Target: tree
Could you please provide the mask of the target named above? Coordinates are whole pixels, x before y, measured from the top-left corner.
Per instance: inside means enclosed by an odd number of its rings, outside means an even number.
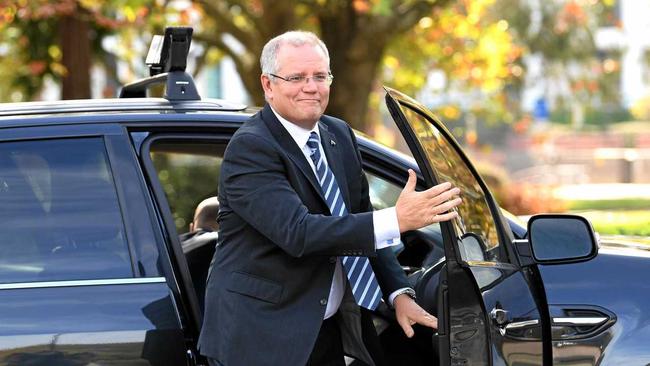
[[[147,18],[152,21],[161,20],[147,15],[160,10],[155,0],[117,0],[98,2],[83,0],[10,0],[2,2],[0,18],[0,43],[6,47],[6,54],[11,57],[0,60],[0,70],[9,77],[10,82],[5,84],[9,89],[0,92],[0,97],[17,101],[32,99],[41,89],[45,78],[49,76],[62,83],[61,99],[90,98],[90,69],[94,62],[104,63],[107,53],[102,46],[102,39],[123,29],[136,30],[135,26],[142,26]]]
[[[328,0],[303,0],[299,1],[259,0],[252,1],[230,0],[217,2],[206,0],[192,0],[203,13],[202,29],[194,38],[211,47],[216,47],[232,58],[247,90],[256,105],[261,105],[264,101],[259,81],[260,70],[259,59],[263,45],[271,38],[286,31],[300,28],[312,30],[320,34],[330,51],[332,72],[335,78],[328,109],[328,113],[345,119],[355,127],[365,131],[367,124],[366,117],[368,106],[368,98],[377,78],[383,57],[390,42],[408,31],[423,17],[431,13],[433,9],[446,7],[450,0],[404,1],[382,0],[358,0],[350,1]]]
[[[604,23],[609,26],[620,26],[614,14],[615,1],[609,0],[593,0],[589,1],[573,0],[554,1],[532,0],[498,0],[496,10],[509,22],[515,42],[523,48],[525,54],[535,55],[541,58],[542,74],[555,87],[564,86],[564,92],[559,94],[556,100],[552,101],[558,106],[567,106],[572,108],[574,121],[578,126],[582,123],[581,116],[586,106],[615,106],[620,109],[620,98],[617,81],[620,70],[620,63],[618,51],[606,51],[597,49],[594,36],[596,29]]]
[[[499,16],[493,13],[495,0],[457,1],[444,8],[437,8],[428,16],[424,17],[402,37],[394,41],[388,50],[385,60],[385,81],[408,94],[415,94],[421,91],[432,71],[440,73],[444,76],[444,87],[439,85],[437,90],[425,90],[429,94],[437,94],[440,99],[448,99],[449,103],[438,106],[438,111],[448,120],[455,120],[461,118],[463,112],[482,116],[482,121],[493,122],[508,122],[513,120],[512,96],[508,93],[513,85],[517,85],[524,73],[519,64],[522,54],[522,48],[514,43],[509,24]],[[450,98],[451,95],[459,95],[457,99]]]

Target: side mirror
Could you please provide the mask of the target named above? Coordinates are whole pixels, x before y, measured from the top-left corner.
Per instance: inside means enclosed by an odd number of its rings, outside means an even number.
[[[517,240],[515,244],[523,266],[535,263],[544,264],[558,264],[591,260],[597,255],[598,247],[595,233],[589,221],[582,216],[561,214],[541,214],[532,216],[528,222],[528,240]]]
[[[464,233],[460,239],[458,244],[460,250],[460,254],[463,261],[485,261],[486,246],[483,241],[479,236],[472,232]]]

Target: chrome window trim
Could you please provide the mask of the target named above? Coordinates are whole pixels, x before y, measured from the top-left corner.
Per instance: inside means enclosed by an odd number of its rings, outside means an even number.
[[[39,288],[73,287],[93,286],[112,285],[125,285],[140,284],[165,283],[166,279],[163,277],[147,277],[145,278],[132,278],[110,279],[77,280],[55,281],[20,283],[14,283],[0,284],[0,290],[24,289]]]

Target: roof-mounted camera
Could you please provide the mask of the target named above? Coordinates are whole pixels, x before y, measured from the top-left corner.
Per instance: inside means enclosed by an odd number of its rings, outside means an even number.
[[[154,35],[145,62],[149,67],[150,77],[127,84],[120,91],[119,98],[146,98],[147,90],[150,86],[162,83],[166,83],[165,96],[163,97],[171,101],[184,100],[201,100],[192,78],[185,70],[193,31],[192,27],[166,27],[164,36]]]

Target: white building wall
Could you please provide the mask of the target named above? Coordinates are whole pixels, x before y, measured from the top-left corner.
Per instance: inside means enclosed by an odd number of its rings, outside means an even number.
[[[623,47],[622,68],[622,76],[621,85],[624,105],[629,107],[637,100],[650,94],[650,89],[647,78],[648,69],[648,65],[645,65],[645,56],[650,50],[650,1],[644,0],[619,0],[621,8],[621,18],[623,26],[622,33],[624,41]]]

